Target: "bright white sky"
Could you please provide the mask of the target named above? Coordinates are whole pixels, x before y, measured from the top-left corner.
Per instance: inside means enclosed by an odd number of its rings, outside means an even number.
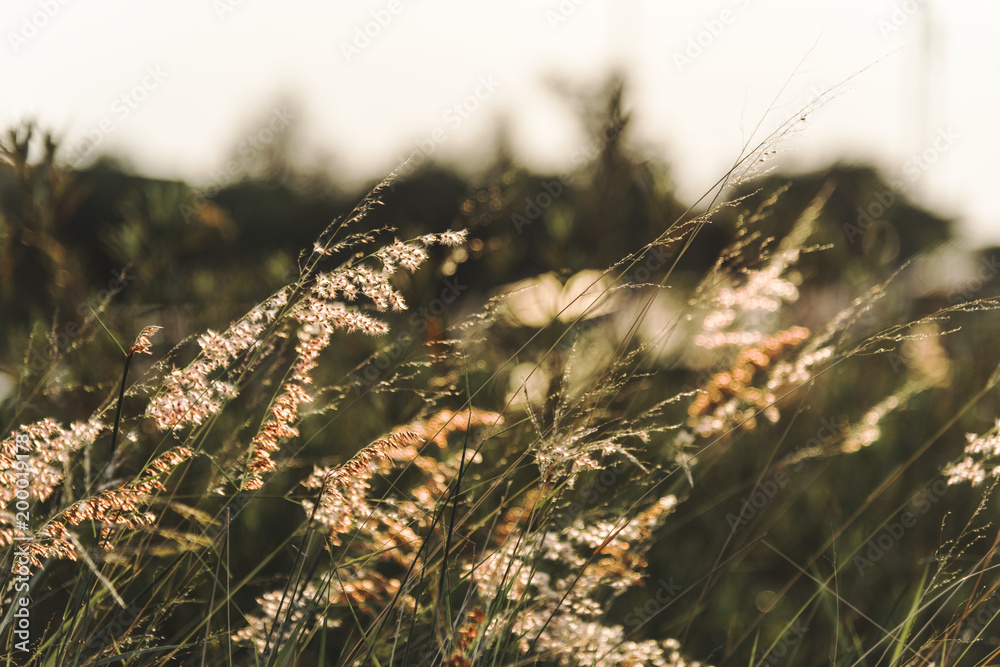
[[[500,2],[449,0],[383,0],[372,2],[225,0],[177,0],[159,3],[118,0],[9,0],[0,5],[0,129],[32,117],[76,146],[88,136],[101,138],[92,154],[115,152],[146,174],[209,183],[218,178],[237,144],[260,131],[283,104],[298,117],[300,162],[333,166],[338,176],[357,183],[386,173],[419,142],[435,137],[435,155],[472,165],[488,156],[498,120],[508,121],[519,159],[534,167],[559,170],[585,142],[581,130],[545,81],[557,77],[596,84],[616,65],[629,74],[635,137],[672,165],[682,196],[694,200],[712,185],[738,155],[745,133],[762,119],[769,130],[827,88],[872,65],[783,144],[776,166],[797,169],[819,168],[836,159],[872,162],[903,182],[920,203],[959,218],[959,229],[972,243],[1000,243],[1000,218],[992,189],[1000,179],[997,124],[1000,88],[1000,3],[995,0],[817,0],[810,2],[783,0],[504,0]],[[384,26],[371,22],[369,44],[348,55],[344,48],[380,12]],[[691,40],[701,40],[701,53],[679,67],[677,57]],[[906,161],[926,151],[934,163],[917,170]],[[465,117],[448,110],[479,92]],[[787,82],[776,111],[767,110]]]

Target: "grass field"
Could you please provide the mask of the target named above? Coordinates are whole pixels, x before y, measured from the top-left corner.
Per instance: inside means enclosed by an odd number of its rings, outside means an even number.
[[[499,164],[449,200],[453,216],[406,237],[392,216],[423,221],[405,205],[412,174],[389,176],[293,258],[260,241],[254,260],[226,245],[226,208],[174,185],[153,183],[121,205],[122,219],[99,236],[120,269],[94,283],[64,221],[75,175],[59,166],[53,144],[41,159],[27,159],[38,137],[14,130],[5,145],[3,232],[4,366],[11,386],[0,406],[0,540],[8,562],[0,630],[9,664],[508,665],[989,665],[1000,655],[993,494],[999,459],[995,276],[984,253],[978,280],[957,281],[931,267],[949,233],[897,195],[873,220],[870,208],[886,194],[861,171],[780,179],[758,171],[809,108],[744,152],[703,201],[684,212],[652,170],[624,148],[615,102],[600,149],[571,179],[551,179]],[[644,232],[621,226],[641,217]]]

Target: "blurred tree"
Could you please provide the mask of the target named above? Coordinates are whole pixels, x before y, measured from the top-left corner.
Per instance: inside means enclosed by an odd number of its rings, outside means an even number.
[[[22,127],[9,130],[6,141],[0,142],[0,304],[6,321],[25,321],[35,318],[48,320],[56,309],[64,309],[82,295],[76,277],[80,270],[81,255],[68,245],[74,214],[79,205],[82,193],[74,178],[55,163],[56,144],[50,132],[41,137],[34,123],[25,123]]]

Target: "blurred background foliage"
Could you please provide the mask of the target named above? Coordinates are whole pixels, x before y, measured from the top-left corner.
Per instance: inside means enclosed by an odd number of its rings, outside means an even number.
[[[155,344],[163,351],[208,328],[220,330],[298,274],[298,259],[330,221],[350,211],[365,192],[345,192],[336,175],[298,174],[278,145],[232,180],[208,187],[144,177],[107,158],[77,170],[60,165],[58,141],[29,123],[4,138],[0,175],[0,420],[5,430],[49,415],[67,421],[86,418],[117,387],[121,355],[103,325],[126,347],[143,325],[165,326]],[[664,580],[692,589],[637,632],[639,636],[686,636],[685,652],[712,661],[760,614],[776,619],[762,626],[770,640],[784,632],[784,621],[813,599],[817,586],[769,548],[750,544],[761,535],[798,562],[804,562],[891,472],[943,424],[949,427],[937,446],[843,533],[818,563],[816,577],[832,571],[835,554],[849,554],[962,449],[964,432],[984,432],[999,412],[991,394],[962,414],[962,406],[984,383],[997,361],[997,315],[987,312],[958,315],[946,328],[961,329],[940,339],[953,368],[953,384],[916,395],[907,409],[885,420],[880,441],[855,455],[813,460],[793,475],[760,519],[731,536],[727,519],[775,460],[814,436],[821,419],[858,418],[901,383],[914,360],[886,354],[857,358],[830,371],[780,423],[730,435],[723,456],[708,457],[692,488],[679,478],[674,492],[689,496],[686,522],[669,522],[650,562],[649,590],[623,598],[615,614],[643,607]],[[500,141],[490,166],[473,174],[427,159],[405,170],[364,224],[366,228],[393,227],[401,240],[457,227],[471,230],[466,248],[435,249],[432,263],[399,285],[414,312],[436,301],[451,301],[417,329],[414,342],[401,343],[397,333],[413,329],[409,313],[389,314],[390,342],[349,335],[325,352],[326,382],[335,383],[370,368],[377,379],[389,373],[369,361],[381,348],[391,369],[420,357],[457,322],[481,309],[498,287],[553,271],[562,281],[585,269],[602,270],[656,238],[675,221],[693,219],[708,203],[691,208],[674,193],[670,166],[630,141],[626,90],[616,80],[575,106],[592,137],[591,149],[568,174],[537,174],[514,161]],[[790,183],[771,214],[756,226],[764,236],[782,236],[826,181],[836,186],[810,242],[825,248],[801,257],[801,296],[782,323],[820,330],[835,312],[906,265],[861,327],[870,333],[958,302],[997,294],[997,275],[987,271],[996,249],[965,251],[954,241],[951,222],[915,205],[868,165],[837,164],[815,174],[768,174],[728,193],[744,201],[718,210],[697,234],[667,282],[682,304],[736,233],[736,217]],[[850,564],[842,573],[839,592],[885,628],[899,621],[914,585],[951,528],[940,529],[944,503],[861,577]],[[380,395],[365,403],[359,390],[342,398],[359,404],[350,415],[353,436],[325,454],[341,459],[410,416],[419,408],[410,396]],[[681,350],[658,358],[661,372],[647,382],[644,396],[628,397],[621,410],[697,387],[714,368],[688,368]],[[470,370],[480,381],[505,362],[535,330],[507,322]],[[729,539],[748,550],[736,565],[702,579]],[[948,492],[948,507],[970,514],[979,497],[965,488]],[[484,409],[501,409],[507,397],[500,389],[483,397]],[[282,512],[271,507],[246,519],[281,523]],[[621,469],[607,493],[627,492],[629,472]],[[894,201],[861,230],[863,216],[885,202],[889,192]],[[808,638],[811,642],[838,642],[850,652],[854,636]],[[249,559],[273,546],[256,544],[232,552]],[[411,383],[430,382],[445,367],[430,367]],[[538,349],[547,349],[563,330],[544,331]],[[773,607],[766,601],[796,576],[796,582]],[[876,627],[860,620],[854,631],[862,635]],[[565,348],[549,364],[565,363]]]

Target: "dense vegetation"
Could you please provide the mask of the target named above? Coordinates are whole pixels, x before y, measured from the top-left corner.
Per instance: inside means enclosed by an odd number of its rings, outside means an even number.
[[[998,647],[993,486],[997,415],[996,278],[992,251],[964,254],[954,246],[949,222],[915,206],[870,168],[840,164],[815,174],[757,175],[783,131],[747,147],[718,187],[692,206],[676,198],[668,167],[631,142],[621,87],[611,87],[581,120],[593,133],[582,160],[566,174],[532,174],[500,147],[492,167],[471,177],[428,162],[406,166],[365,193],[343,193],[333,176],[300,175],[277,155],[239,179],[209,189],[145,178],[107,160],[79,170],[61,164],[58,142],[29,125],[9,132],[0,164],[0,477],[0,540],[8,560],[1,632],[13,664],[432,664],[969,664],[987,664]],[[23,581],[30,585],[30,636],[24,646],[15,614]]]

